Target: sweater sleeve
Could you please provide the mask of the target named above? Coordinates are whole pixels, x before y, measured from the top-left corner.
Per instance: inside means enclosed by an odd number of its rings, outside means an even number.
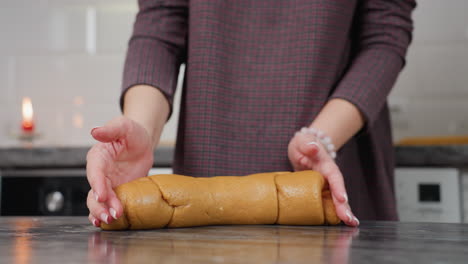
[[[388,95],[405,63],[405,57],[407,49],[411,41],[413,25],[411,14],[416,5],[415,0],[363,0],[358,7],[356,18],[357,34],[355,41],[356,51],[347,71],[332,94],[330,98],[340,98],[349,101],[359,109],[366,119],[366,127],[372,127],[373,122],[377,119],[386,102]]]
[[[172,110],[172,104],[180,65],[185,60],[186,54],[188,7],[187,0],[138,0],[139,8],[134,25],[133,32],[129,42],[123,75],[122,93],[120,99],[120,105],[123,110],[123,99],[126,91],[133,86],[143,84],[152,86],[160,90],[167,99]]]

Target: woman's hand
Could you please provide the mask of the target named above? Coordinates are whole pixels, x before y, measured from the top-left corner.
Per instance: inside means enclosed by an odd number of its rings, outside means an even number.
[[[345,223],[350,226],[359,226],[359,221],[353,214],[348,203],[348,199],[345,188],[343,176],[335,162],[328,152],[320,142],[314,135],[308,133],[298,132],[291,140],[288,147],[288,157],[295,171],[308,170],[315,170],[322,174],[327,181],[330,189],[338,217]]]
[[[140,177],[146,176],[153,163],[153,143],[147,131],[140,125],[136,122],[128,118],[122,116],[111,121],[103,127],[94,128],[90,134],[99,142],[90,149],[87,155],[87,177],[91,187],[87,199],[87,205],[90,211],[89,219],[97,228],[103,222],[109,223],[121,216],[123,212],[122,205],[112,188]]]

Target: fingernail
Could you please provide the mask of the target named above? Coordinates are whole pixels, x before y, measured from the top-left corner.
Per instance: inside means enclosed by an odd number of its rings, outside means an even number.
[[[354,216],[354,220],[357,224],[358,226],[360,223],[360,221],[355,217]]]
[[[116,212],[116,210],[112,208],[111,207],[109,211],[111,215],[114,219],[117,219]]]
[[[99,197],[97,193],[95,192],[93,192],[95,197],[96,201],[99,202]]]
[[[318,144],[316,142],[312,141],[312,142],[307,143],[307,145],[314,145],[318,147]]]
[[[345,194],[343,194],[343,197],[345,201],[343,202],[347,203],[348,201],[348,196],[345,192]]]
[[[98,227],[98,221],[95,219],[94,218],[92,222],[95,227]]]
[[[348,222],[352,222],[353,220],[353,218],[350,211],[348,210],[347,209],[346,214],[348,218]]]
[[[105,222],[107,225],[108,223],[108,215],[104,213],[103,213],[99,216],[101,216],[101,220]]]
[[[95,130],[101,127],[102,126],[97,126],[92,128],[90,133],[92,134],[94,131]]]

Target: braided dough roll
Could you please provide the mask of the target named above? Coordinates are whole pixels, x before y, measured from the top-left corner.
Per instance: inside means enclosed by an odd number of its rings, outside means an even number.
[[[183,227],[213,225],[256,224],[313,225],[336,224],[341,222],[336,214],[331,195],[321,174],[314,171],[303,171],[299,172],[281,172],[261,173],[244,176],[225,176],[206,178],[197,178],[173,174],[155,175],[138,179],[120,186],[115,189],[117,195],[123,205],[123,215],[111,224],[102,223],[101,228],[105,230],[138,229],[151,229],[167,227]]]

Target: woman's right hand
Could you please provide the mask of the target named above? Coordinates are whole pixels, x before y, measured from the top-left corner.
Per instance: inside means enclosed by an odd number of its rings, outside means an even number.
[[[94,226],[99,227],[102,222],[109,223],[121,216],[123,212],[123,208],[113,189],[117,186],[135,179],[146,176],[153,163],[153,143],[149,134],[143,126],[128,118],[123,116],[114,119],[104,126],[92,129],[91,134],[98,142],[89,151],[87,155],[87,178],[91,187],[87,199],[87,205],[90,211],[89,219]]]

